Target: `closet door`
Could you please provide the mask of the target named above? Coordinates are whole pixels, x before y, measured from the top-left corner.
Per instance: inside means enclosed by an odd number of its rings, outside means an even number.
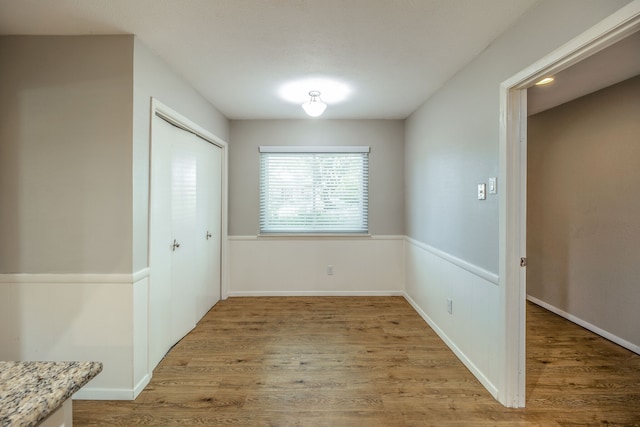
[[[171,346],[171,300],[172,252],[171,248],[172,238],[172,222],[171,218],[172,204],[172,141],[179,130],[155,116],[152,123],[153,129],[153,138],[151,154],[151,177],[150,220],[149,249],[150,272],[149,303],[149,358],[151,369],[157,365]]]
[[[196,235],[197,255],[196,310],[197,320],[201,319],[209,310],[212,306],[220,300],[221,230],[221,220],[222,148],[201,140],[198,149],[197,190],[197,228]]]
[[[150,268],[149,311],[149,359],[152,368],[156,366],[169,349],[193,328],[199,319],[220,299],[221,269],[222,149],[182,129],[176,127],[154,116],[151,166],[150,242],[149,246]]]
[[[172,141],[171,216],[172,225],[171,292],[172,299],[171,312],[171,341],[172,345],[177,342],[196,326],[196,291],[198,279],[197,271],[198,267],[197,262],[198,253],[196,244],[199,237],[197,233],[198,173],[199,138],[187,132],[178,130],[176,136]]]

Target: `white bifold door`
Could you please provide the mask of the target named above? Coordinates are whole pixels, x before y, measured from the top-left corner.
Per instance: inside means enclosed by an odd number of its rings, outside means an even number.
[[[151,173],[150,240],[149,338],[150,342],[150,363],[152,370],[171,347],[189,332],[196,324],[220,298],[222,149],[211,143],[156,116],[153,120],[153,131]]]

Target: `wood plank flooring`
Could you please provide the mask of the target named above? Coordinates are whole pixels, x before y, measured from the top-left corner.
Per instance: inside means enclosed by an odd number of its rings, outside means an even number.
[[[496,402],[402,297],[275,297],[271,298],[234,298],[218,303],[203,319],[193,331],[174,347],[156,369],[151,382],[135,401],[74,401],[74,426],[216,426],[220,425],[271,426],[640,426],[640,357],[532,304],[528,304],[527,369],[527,409],[506,409]]]

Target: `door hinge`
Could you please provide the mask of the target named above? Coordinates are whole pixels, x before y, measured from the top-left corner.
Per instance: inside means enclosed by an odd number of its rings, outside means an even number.
[[[527,258],[525,257],[521,257],[520,260],[520,266],[522,267],[526,267],[527,265]]]

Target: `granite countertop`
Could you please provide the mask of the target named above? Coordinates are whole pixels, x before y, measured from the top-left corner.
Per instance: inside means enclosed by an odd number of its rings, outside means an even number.
[[[35,425],[57,409],[69,398],[83,386],[102,371],[102,363],[98,362],[24,362],[0,361],[0,426],[19,426],[30,427]]]

